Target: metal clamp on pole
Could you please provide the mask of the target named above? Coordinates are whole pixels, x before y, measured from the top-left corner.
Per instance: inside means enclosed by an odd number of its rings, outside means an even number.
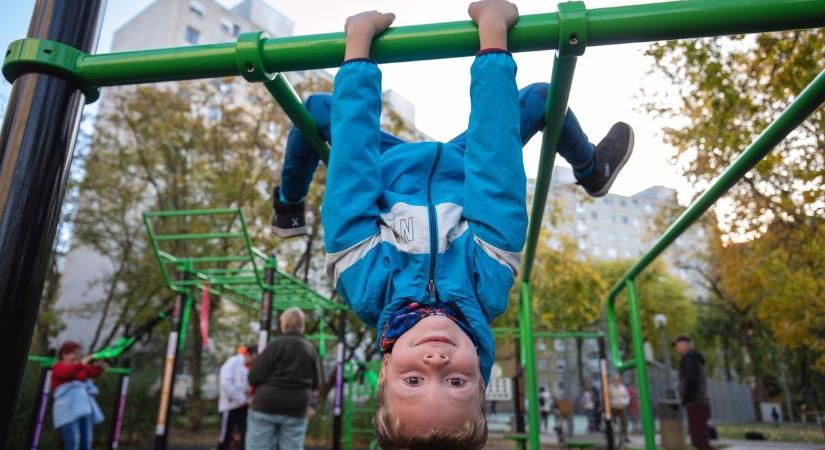
[[[588,41],[588,34],[587,11],[584,3],[580,1],[558,3],[559,36],[558,53],[561,57],[572,56],[581,56],[585,51]]]
[[[250,32],[240,34],[235,47],[236,57],[236,64],[241,75],[249,82],[259,82],[270,81],[274,79],[277,74],[267,72],[263,62],[263,44],[269,38],[268,34],[262,31]]]
[[[65,79],[74,85],[84,93],[86,104],[92,103],[98,99],[100,95],[99,88],[87,85],[80,74],[79,62],[88,55],[82,51],[70,46],[56,41],[34,38],[27,38],[11,42],[5,54],[2,70],[4,76],[9,83],[13,83],[16,78],[28,73],[41,73],[53,75]]]

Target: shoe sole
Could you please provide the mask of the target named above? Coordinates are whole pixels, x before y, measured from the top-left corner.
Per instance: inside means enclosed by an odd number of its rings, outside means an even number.
[[[282,238],[288,238],[292,237],[308,235],[307,227],[302,227],[285,229],[273,226],[274,231],[276,235]]]
[[[619,173],[628,160],[631,155],[632,154],[635,142],[634,132],[632,128],[629,126],[630,135],[628,144],[627,151],[623,159],[621,160],[609,179],[603,188],[596,192],[589,194],[593,197],[601,197],[607,194]]]

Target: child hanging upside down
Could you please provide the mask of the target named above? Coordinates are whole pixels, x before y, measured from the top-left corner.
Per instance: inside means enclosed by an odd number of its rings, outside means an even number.
[[[305,103],[324,137],[332,143],[322,215],[328,271],[337,289],[356,315],[379,331],[378,344],[383,355],[375,425],[380,446],[386,450],[416,448],[481,449],[486,441],[487,429],[483,410],[484,392],[494,358],[494,343],[489,324],[507,309],[509,291],[518,272],[527,224],[525,176],[520,148],[543,126],[549,84],[537,83],[518,91],[515,82],[516,66],[507,48],[507,32],[519,17],[516,6],[504,0],[485,0],[470,4],[469,13],[479,30],[480,49],[471,68],[471,111],[468,131],[447,142],[406,142],[380,130],[381,96],[381,72],[369,56],[371,40],[390,26],[395,16],[371,11],[352,16],[346,21],[346,58],[335,78],[333,94],[311,95]],[[590,144],[572,112],[567,111],[558,151],[574,168],[577,181],[593,196],[605,195],[632,151],[633,139],[631,127],[618,122],[598,145]],[[280,236],[305,234],[304,199],[319,161],[297,129],[289,133],[280,186],[275,188],[273,225]]]

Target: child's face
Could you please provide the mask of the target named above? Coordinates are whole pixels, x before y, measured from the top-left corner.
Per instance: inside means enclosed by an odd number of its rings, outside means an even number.
[[[443,316],[431,316],[423,319],[398,339],[393,347],[392,353],[385,354],[379,381],[383,388],[387,405],[400,422],[403,433],[425,432],[434,428],[443,429],[459,429],[480,410],[483,386],[477,353],[471,340],[451,319]]]

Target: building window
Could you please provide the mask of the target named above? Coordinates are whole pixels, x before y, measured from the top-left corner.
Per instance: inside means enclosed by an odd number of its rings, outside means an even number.
[[[617,257],[617,250],[614,248],[610,247],[607,249],[607,253],[608,257],[612,259]]]
[[[621,220],[624,225],[628,225],[629,223],[629,218],[627,216],[623,216],[622,215]]]
[[[622,199],[620,201],[620,206],[622,207],[626,207],[627,205],[626,200]]]
[[[194,1],[190,1],[189,6],[189,10],[190,12],[198,17],[203,17],[204,11],[203,5],[198,2]]]
[[[228,35],[232,33],[233,25],[231,22],[223,18],[220,22],[220,28],[222,32]]]
[[[233,36],[237,36],[239,35],[241,30],[239,25],[237,24],[233,24],[232,27],[232,34]]]
[[[591,211],[590,215],[593,220],[598,220],[598,215],[596,211]]]
[[[653,207],[651,204],[646,204],[645,207],[645,211],[648,213],[653,213],[654,208]]]
[[[221,119],[221,112],[219,108],[214,106],[209,106],[211,107],[208,107],[206,112],[207,120],[211,122],[215,122]]]
[[[192,27],[191,26],[187,26],[185,32],[185,39],[188,43],[193,44],[193,45],[198,43],[200,32]]]

